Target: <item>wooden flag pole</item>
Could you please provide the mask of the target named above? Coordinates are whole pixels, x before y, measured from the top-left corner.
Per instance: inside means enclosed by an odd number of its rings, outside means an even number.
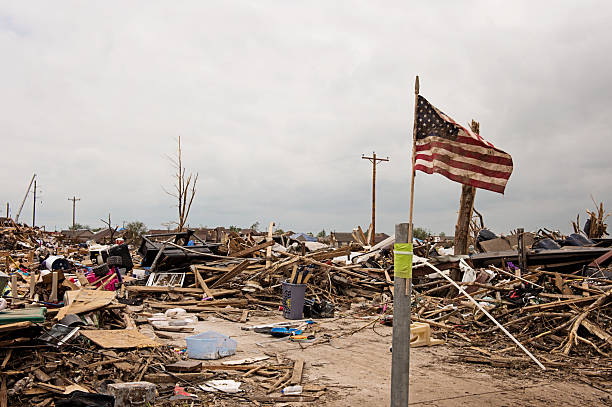
[[[419,77],[417,74],[415,81],[415,92],[414,115],[413,134],[412,157],[411,180],[410,204],[409,213],[409,219],[408,242],[412,244],[413,234],[413,214],[414,192],[415,177],[416,173],[415,171],[416,153],[416,143],[417,121],[417,109],[418,105],[419,85]]]
[[[417,116],[419,88],[419,77],[417,74],[415,81],[415,94],[413,126],[413,136],[412,155],[411,178],[410,203],[409,214],[409,226],[407,243],[413,243],[413,216],[414,194],[415,177],[416,173],[415,169],[416,157]],[[411,279],[406,283],[405,295],[410,296],[411,294]]]

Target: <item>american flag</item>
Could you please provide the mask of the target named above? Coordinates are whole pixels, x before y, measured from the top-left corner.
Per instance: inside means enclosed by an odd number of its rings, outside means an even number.
[[[458,124],[452,119],[432,105],[423,97],[419,95],[416,116],[416,155],[415,170],[419,170],[429,174],[438,173],[456,182],[504,194],[505,187],[513,169],[513,163],[510,155],[497,148],[477,134]]]

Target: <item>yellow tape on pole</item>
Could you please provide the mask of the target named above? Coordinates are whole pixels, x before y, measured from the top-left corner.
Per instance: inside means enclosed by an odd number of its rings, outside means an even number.
[[[412,278],[412,270],[413,248],[413,243],[396,243],[394,246],[394,276],[401,278]]]

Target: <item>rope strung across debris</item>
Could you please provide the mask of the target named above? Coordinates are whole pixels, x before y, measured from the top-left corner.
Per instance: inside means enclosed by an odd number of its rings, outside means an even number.
[[[447,280],[452,284],[464,295],[472,302],[476,305],[476,307],[480,310],[493,322],[514,342],[519,346],[519,348],[525,352],[542,370],[546,370],[545,366],[528,350],[502,325],[484,308],[457,283],[436,267],[427,261],[425,263],[434,270],[440,275]]]

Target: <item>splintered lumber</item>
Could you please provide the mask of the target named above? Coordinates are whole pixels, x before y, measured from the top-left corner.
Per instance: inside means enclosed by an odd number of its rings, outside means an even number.
[[[167,303],[163,302],[149,301],[149,305],[153,308],[168,309],[175,308],[178,306],[188,311],[200,311],[204,308],[214,308],[220,310],[224,310],[223,307],[236,305],[240,306],[244,306],[248,305],[248,300],[243,298],[231,298],[227,299],[224,299],[201,301],[193,305],[183,305],[175,303],[169,302]],[[238,310],[241,312],[243,310]]]
[[[424,264],[426,264],[437,272],[441,276],[452,284],[464,295],[482,312],[494,323],[524,352],[543,370],[546,370],[545,366],[541,364],[539,360],[528,350],[502,325],[483,307],[458,284],[448,276],[428,261]]]
[[[306,257],[310,258],[314,260],[318,260],[318,261],[330,259],[341,256],[347,256],[350,252],[350,246],[346,246],[341,248],[330,251],[321,252],[317,252],[306,255]]]
[[[156,331],[164,331],[176,333],[187,333],[192,332],[194,331],[194,327],[182,326],[163,326],[153,325],[153,329]]]
[[[358,226],[358,232],[360,240],[361,241],[363,245],[368,245],[369,243],[367,240],[365,235],[361,227],[362,226]]]
[[[256,401],[265,403],[282,402],[314,402],[318,400],[318,397],[312,396],[289,395],[287,396],[258,396],[250,397],[250,399]]]
[[[605,341],[609,344],[612,345],[612,335],[611,335],[600,327],[587,319],[582,320],[582,325],[594,335]]]
[[[582,312],[574,322],[570,330],[569,338],[563,350],[564,355],[568,355],[572,347],[580,338],[578,335],[578,329],[584,320],[588,317],[589,313],[604,303],[612,293],[612,288],[605,293],[605,294],[598,296],[599,298]],[[597,298],[593,296],[587,298]]]
[[[227,272],[216,281],[212,284],[211,288],[214,288],[219,286],[223,284],[231,279],[236,276],[243,271],[248,267],[250,263],[248,260],[245,260],[239,264],[229,271]]]
[[[304,367],[304,362],[305,362],[303,358],[298,358],[295,362],[294,364],[292,376],[290,380],[290,384],[295,385],[300,384],[302,380],[303,369]]]
[[[67,291],[65,295],[68,299],[69,305],[62,307],[56,316],[56,320],[60,320],[69,314],[78,314],[95,310],[106,306],[112,302],[116,295],[116,291],[104,291],[81,289],[82,290]]]
[[[166,366],[166,369],[173,372],[181,373],[194,372],[198,372],[202,370],[202,362],[198,360],[182,360]]]
[[[202,372],[190,373],[172,373],[169,372],[165,373],[160,373],[148,374],[144,375],[144,381],[155,383],[173,383],[180,379],[187,381],[192,381],[206,379],[210,378],[214,376],[214,374],[206,373]]]
[[[231,270],[231,268],[227,267],[218,267],[202,265],[197,264],[191,266],[200,271],[205,271],[222,272],[226,272]],[[206,281],[209,282],[207,281],[211,278],[207,278]],[[213,279],[217,277],[211,277]]]
[[[240,370],[249,371],[256,368],[261,367],[261,365],[250,364],[238,365],[216,364],[205,364],[201,367],[205,370],[215,371],[220,370]]]
[[[153,347],[161,346],[162,345],[148,338],[138,331],[133,329],[127,329],[123,330],[81,330],[80,333],[95,343],[103,348],[130,348]]]
[[[269,246],[266,249],[266,262],[265,264],[266,268],[270,267],[271,263],[272,248],[273,247]],[[275,225],[273,221],[269,223],[268,232],[266,239],[268,241],[273,241],[273,229]]]
[[[273,383],[271,387],[268,389],[267,394],[269,394],[273,392],[278,388],[285,382],[289,380],[292,374],[292,372],[291,371],[287,371],[284,375],[280,377],[277,381]]]
[[[455,249],[454,253],[457,255],[468,254],[470,222],[472,218],[472,214],[475,198],[476,188],[472,186],[463,184],[462,189],[458,218],[455,230],[455,240],[454,245]],[[474,120],[471,125],[474,126],[476,122]]]
[[[273,245],[276,243],[272,240],[270,240],[251,247],[232,254],[232,257],[243,257]]]
[[[38,278],[38,274],[32,271],[29,280],[29,298],[32,299],[34,298],[35,290],[36,283]]]
[[[196,280],[197,283],[200,287],[207,297],[214,298],[214,296],[201,275],[199,271],[194,265],[190,266],[191,271],[194,273]]]
[[[114,359],[104,360],[88,364],[88,368],[91,368],[106,365],[120,362],[124,362],[128,359],[124,358],[118,358],[120,359],[112,358]]]
[[[13,350],[14,349],[9,349],[1,365],[0,364],[0,369],[4,370],[11,357]]]
[[[0,392],[0,407],[8,407],[8,396],[6,380],[6,375],[2,375],[1,381]]]
[[[198,294],[202,293],[202,288],[176,287],[169,287],[147,286],[127,286],[126,288],[128,292],[139,293],[170,293],[170,292],[186,294]],[[235,290],[225,289],[215,290],[211,289],[210,292],[215,296],[224,296],[236,294],[240,292],[239,290]]]
[[[247,310],[243,310],[239,322],[242,323],[246,323],[248,319],[249,313],[249,311]]]
[[[244,378],[248,377],[257,372],[265,367],[264,365],[260,365],[260,366],[255,367],[251,369],[242,375]]]
[[[593,301],[597,299],[602,297],[602,295],[597,295],[595,296],[591,296],[582,298],[566,300],[534,305],[523,307],[520,312],[530,311],[536,309],[547,309],[554,308],[567,305],[580,303]]]
[[[24,329],[28,328],[32,326],[32,322],[30,321],[21,321],[23,322],[18,322],[1,325],[0,326],[0,333],[3,333],[18,330]]]

